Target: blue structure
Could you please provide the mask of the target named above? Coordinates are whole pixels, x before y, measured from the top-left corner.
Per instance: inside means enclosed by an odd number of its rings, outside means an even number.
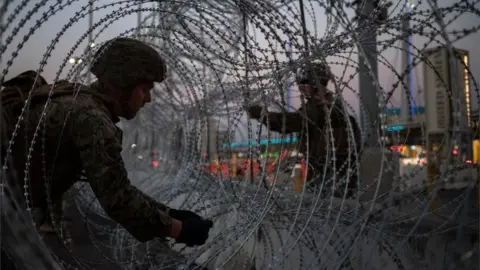
[[[401,108],[388,108],[384,111],[387,115],[387,117],[396,116],[400,116],[401,112]],[[425,107],[421,106],[423,107],[412,107],[412,116],[417,115],[421,115],[425,113]],[[407,128],[403,125],[397,125],[393,126],[389,126],[387,129],[388,132],[399,131],[406,129]]]
[[[405,126],[403,125],[398,125],[396,126],[389,126],[387,129],[388,132],[399,131],[404,130],[405,128]]]
[[[230,144],[230,148],[234,148],[247,147],[250,145],[254,146],[261,145],[277,144],[288,143],[293,143],[297,142],[297,137],[293,136],[295,137],[288,137],[281,139],[272,139],[270,140],[264,139],[259,142],[255,140],[248,142],[234,142]],[[223,143],[222,148],[228,148],[229,146],[228,144],[224,144]]]
[[[385,112],[387,115],[388,116],[400,116],[401,110],[401,108],[387,108]],[[423,114],[425,113],[425,107],[421,106],[422,107],[412,107],[412,115]]]

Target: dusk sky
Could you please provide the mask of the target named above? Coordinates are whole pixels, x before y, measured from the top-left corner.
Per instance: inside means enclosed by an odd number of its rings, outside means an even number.
[[[75,13],[87,5],[87,1],[75,1],[75,3],[67,7],[52,17],[38,29],[34,33],[20,51],[8,71],[7,78],[29,69],[37,69],[46,49],[55,37],[68,22]],[[80,55],[87,44],[87,40],[82,38],[88,27],[88,21],[86,17],[75,24],[61,35],[42,74],[50,83],[58,73],[61,65],[66,59],[66,55],[77,42],[81,41],[81,46],[75,50],[73,55]],[[475,78],[480,78],[480,33],[473,33],[466,38],[454,43],[455,47],[470,51],[470,68]],[[12,54],[20,42],[33,26],[35,22],[41,18],[43,12],[47,11],[49,7],[42,7],[39,11],[33,14],[26,24],[9,44],[1,59],[0,65],[3,71],[7,61],[11,59]],[[114,37],[126,30],[137,27],[137,14],[130,14],[123,17],[111,25],[99,36],[97,43],[102,42]],[[452,12],[452,16],[448,16],[443,19],[448,25],[447,30],[462,30],[480,26],[480,18],[473,14],[460,14]],[[324,9],[313,3],[305,5],[309,10],[313,4],[315,15],[315,24],[309,14],[312,10],[306,11],[309,31],[314,32],[314,23],[318,39],[324,35],[327,21],[333,18],[324,15]],[[350,75],[354,73],[355,62],[349,61],[350,67],[345,68],[346,61],[334,56],[327,56],[327,61],[331,63],[331,67],[335,75],[340,77],[340,81],[348,81]],[[392,85],[398,80],[391,69],[379,63],[379,81],[381,86],[388,91],[392,91]],[[401,52],[395,47],[382,52],[381,57],[400,72],[402,71]],[[2,38],[8,38],[21,21],[37,2],[33,1],[19,13]],[[94,13],[94,22],[104,19],[106,15],[112,13],[125,3],[114,7],[105,8]],[[344,98],[357,112],[358,108],[358,98],[349,90],[344,93]],[[423,89],[421,65],[415,71],[415,90]],[[414,46],[418,48],[424,48],[427,38],[414,34],[413,39]],[[391,17],[397,16],[400,9],[399,3],[406,3],[403,1],[393,1],[394,5],[390,9]],[[264,38],[257,29],[255,35],[261,47],[268,48]],[[358,78],[356,77],[347,84],[358,93]],[[474,84],[472,84],[472,103],[478,103],[477,94]],[[393,106],[398,106],[400,102],[399,90],[392,99]],[[438,0],[438,5],[442,7],[450,4],[453,0]],[[71,66],[67,61],[65,70],[61,70],[61,77],[66,75]],[[102,0],[94,5],[96,6],[117,2],[109,0]],[[417,8],[423,10],[430,10],[426,1],[422,1],[422,5]],[[415,16],[413,25],[422,24],[422,17]],[[419,105],[423,105],[423,99],[417,94],[416,101]],[[356,48],[351,55],[351,60],[357,61]],[[297,108],[300,102],[297,96],[292,102]],[[384,34],[379,37],[380,41],[393,36]],[[12,15],[13,7],[12,5],[7,13],[7,17]],[[336,32],[337,35],[344,31],[341,26]],[[432,25],[438,29],[441,29],[435,22],[431,21]],[[459,16],[454,21],[450,22],[454,15]],[[390,30],[394,35],[398,35],[398,31]],[[353,11],[347,14],[350,19],[353,15]],[[432,47],[438,44],[431,43],[426,47]],[[295,6],[288,8],[295,13]],[[397,41],[396,46],[400,47],[400,41]],[[143,17],[149,16],[147,13],[143,13]],[[56,1],[49,1],[49,3],[56,3]],[[349,51],[341,55],[346,56]],[[332,64],[337,61],[341,64]]]

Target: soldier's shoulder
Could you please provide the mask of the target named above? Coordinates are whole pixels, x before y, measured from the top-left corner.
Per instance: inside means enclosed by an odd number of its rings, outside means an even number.
[[[45,105],[44,101],[32,107],[32,121],[38,121],[39,116],[46,112],[46,117],[51,129],[58,127],[59,129],[65,121],[70,122],[79,120],[102,119],[102,120],[107,119],[105,109],[103,104],[93,97],[92,92],[88,87],[82,86],[64,81],[60,81],[53,85],[48,85],[41,89],[38,89],[36,94],[39,99],[46,99],[46,96],[50,93],[53,95]]]
[[[54,102],[60,104],[73,115],[84,113],[97,114],[104,114],[104,105],[97,100],[88,89],[82,89],[77,93],[70,95],[66,95],[56,98]]]
[[[69,118],[69,126],[73,137],[76,138],[77,142],[87,145],[95,144],[99,140],[115,139],[117,136],[117,129],[108,112],[104,104],[103,104],[90,94],[79,94],[76,99]]]
[[[84,91],[86,92],[79,92],[77,96],[72,100],[72,104],[74,109],[79,110],[86,111],[84,110],[93,111],[97,111],[99,112],[103,111],[102,104],[97,101],[93,96],[91,93]]]
[[[57,120],[51,122],[69,122],[68,126],[77,133],[78,136],[81,137],[86,134],[91,134],[97,130],[101,130],[106,128],[114,132],[113,124],[108,114],[102,104],[95,99],[91,94],[79,92],[77,95],[66,95],[55,100],[51,107],[49,117],[53,120]]]
[[[87,94],[79,94],[77,98],[74,102],[72,108],[72,118],[78,122],[89,123],[95,123],[99,124],[104,125],[108,123],[113,124],[108,112],[108,110],[104,105],[91,95]]]

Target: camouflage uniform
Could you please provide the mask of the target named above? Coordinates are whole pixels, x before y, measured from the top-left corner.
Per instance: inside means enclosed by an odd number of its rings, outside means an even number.
[[[40,117],[44,111],[44,101],[33,105],[25,121],[27,140],[29,144],[35,128],[40,123],[39,137],[35,141],[30,162],[29,175],[31,190],[31,203],[36,207],[47,208],[47,196],[52,200],[54,208],[60,207],[63,196],[84,173],[92,189],[100,203],[110,218],[124,226],[134,237],[141,241],[146,241],[156,237],[162,237],[167,235],[171,228],[171,219],[168,214],[168,208],[144,194],[130,183],[121,155],[122,131],[114,124],[120,120],[112,113],[111,102],[108,98],[91,89],[84,87],[76,97],[72,95],[65,95],[53,98],[45,110],[45,119],[40,122]],[[58,85],[55,90],[72,92],[75,86],[67,82],[63,82]],[[42,152],[45,152],[46,177],[49,183],[49,197],[45,189],[45,184]],[[18,155],[22,157],[16,162],[17,172],[25,163],[24,155]],[[44,86],[37,91],[49,90],[51,86]],[[27,145],[26,150],[31,146]]]
[[[61,81],[55,85],[54,94],[45,111],[45,102],[52,85],[43,86],[34,90],[35,97],[30,102],[28,111],[22,123],[22,133],[15,139],[13,160],[19,183],[23,187],[24,171],[26,160],[25,150],[33,148],[28,174],[31,197],[27,198],[34,207],[46,209],[48,205],[47,198],[51,199],[57,216],[61,210],[62,198],[67,190],[84,175],[101,205],[110,218],[119,223],[139,241],[147,241],[157,237],[166,237],[172,228],[172,220],[169,214],[169,208],[146,195],[130,183],[121,154],[122,131],[115,125],[119,120],[113,109],[114,101],[102,94],[101,87],[97,82],[88,87]],[[97,61],[92,66],[92,72],[101,80],[122,91],[127,91],[142,83],[153,81],[162,81],[165,75],[165,67],[158,54],[149,46],[127,39],[121,39],[105,45],[112,46],[106,50],[104,45],[95,57]],[[37,124],[40,129],[34,144],[30,146]],[[47,193],[45,179],[49,185]],[[77,96],[73,93],[80,88]],[[139,53],[143,57],[136,57]]]
[[[269,112],[263,120],[263,124],[267,125],[270,130],[282,133],[284,127],[286,133],[299,133],[299,152],[308,154],[309,170],[307,177],[308,182],[318,182],[322,181],[325,167],[327,176],[333,175],[333,169],[335,166],[337,176],[345,176],[347,171],[348,167],[354,168],[360,147],[360,133],[353,117],[345,113],[342,106],[338,103],[334,104],[321,104],[312,100],[308,100],[302,108],[295,112]],[[318,76],[315,78],[308,78],[304,81],[313,82],[313,84],[326,85],[330,79],[329,76]],[[355,189],[356,185],[356,170],[353,170],[349,176],[349,190]],[[321,65],[313,73],[324,74],[327,72],[327,67]],[[347,122],[349,120],[354,129],[354,145]],[[328,119],[331,122],[332,134],[327,126]],[[335,147],[335,164],[333,161],[332,147]],[[306,77],[312,77],[313,75],[307,73]],[[330,118],[327,116],[331,108]]]

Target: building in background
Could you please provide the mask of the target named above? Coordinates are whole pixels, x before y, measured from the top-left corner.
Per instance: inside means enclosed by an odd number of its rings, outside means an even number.
[[[444,133],[452,123],[452,111],[459,111],[460,128],[465,132],[469,132],[469,126],[471,118],[471,102],[469,64],[469,55],[468,51],[453,48],[454,52],[452,56],[447,47],[437,47],[429,49],[424,52],[427,61],[424,62],[424,87],[426,114],[428,116],[427,127],[429,132],[438,133]]]
[[[235,140],[234,130],[229,130],[226,128],[221,128],[223,129],[218,128],[216,131],[215,150],[214,154],[217,160],[219,158],[222,160],[227,160],[231,159],[235,151],[232,152],[232,149],[230,149],[222,147],[224,145],[233,143]]]
[[[453,139],[444,137],[451,133],[453,111],[461,111],[458,116],[460,128],[457,139],[458,143],[450,149],[443,149],[443,153],[450,151],[460,159],[479,161],[473,154],[479,151],[475,146],[474,136],[478,127],[478,113],[472,111],[469,65],[469,51],[455,49],[453,54],[456,64],[452,65],[450,60],[452,59],[447,48],[443,47],[438,47],[425,50],[424,54],[427,59],[423,64],[424,72],[423,83],[425,106],[413,108],[413,119],[407,123],[402,120],[402,108],[389,108],[385,110],[386,115],[389,147],[393,150],[400,152],[406,157],[411,158],[426,152],[427,134],[430,134],[430,138],[433,142],[433,149],[440,150],[439,147],[444,147]]]
[[[425,127],[428,139],[431,143],[431,147],[441,147],[439,153],[443,156],[451,150],[458,157],[464,159],[471,159],[472,155],[472,147],[471,112],[472,114],[471,102],[469,64],[469,55],[468,51],[454,48],[452,53],[447,47],[436,47],[424,51],[426,60],[423,64],[424,68],[424,89],[426,113]],[[452,149],[445,149],[449,144],[444,141],[450,142],[457,141],[456,145],[451,145]],[[452,132],[454,126],[457,128],[455,132]]]
[[[216,151],[216,147],[217,137],[216,130],[219,124],[219,121],[213,118],[207,117],[209,118],[203,119],[203,123],[199,123],[198,130],[200,139],[199,137],[198,145],[200,149],[201,154],[204,159],[210,160]]]
[[[397,107],[392,107],[394,108],[387,108],[386,110],[387,124],[389,127],[397,126],[403,124],[402,117],[401,113],[402,109]],[[416,107],[412,110],[416,113],[413,116],[412,122],[417,123],[423,123],[425,120],[425,107],[421,106],[422,107]]]
[[[225,159],[230,157],[225,157],[225,149],[221,146],[225,144],[232,144],[235,140],[235,134],[233,129],[229,130],[227,126],[221,124],[219,120],[214,118],[208,118],[202,122],[199,122],[197,129],[199,136],[198,145],[201,154],[204,159],[212,161],[212,160],[216,160],[219,158],[219,154],[221,155],[220,159]]]
[[[424,130],[422,130],[425,120],[425,107],[415,107],[414,110],[413,119],[406,123],[403,120],[402,109],[397,107],[392,108],[385,109],[388,136],[387,137],[387,142],[390,149],[397,152],[401,153],[403,157],[414,158],[418,157],[424,150],[422,146],[425,144],[424,137]]]

